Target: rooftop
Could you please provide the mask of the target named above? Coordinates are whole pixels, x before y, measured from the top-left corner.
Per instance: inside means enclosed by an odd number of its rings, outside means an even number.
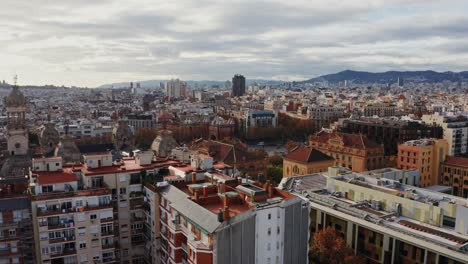
[[[318,150],[311,147],[299,147],[292,151],[287,155],[286,154],[285,159],[291,160],[308,163],[311,162],[318,162],[330,160],[334,160],[333,158],[325,154]]]

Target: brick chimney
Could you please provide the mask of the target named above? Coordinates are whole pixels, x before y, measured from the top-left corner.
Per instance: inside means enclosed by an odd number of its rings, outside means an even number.
[[[195,184],[197,180],[196,173],[194,172],[192,172],[192,184]]]
[[[206,197],[208,196],[208,190],[207,186],[204,186],[203,189],[203,196]]]
[[[268,189],[268,198],[271,198],[269,199],[273,198],[274,191],[274,187],[271,185],[269,185],[267,191]]]
[[[226,219],[230,218],[229,209],[229,207],[227,206],[225,206],[223,212],[223,218]]]

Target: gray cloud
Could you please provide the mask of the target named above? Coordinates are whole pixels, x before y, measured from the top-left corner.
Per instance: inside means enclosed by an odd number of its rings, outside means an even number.
[[[125,1],[104,0],[66,1],[46,0],[39,3],[23,0],[7,0],[0,14],[0,59],[11,63],[0,65],[0,78],[9,79],[13,71],[18,72],[25,83],[50,83],[93,86],[108,82],[171,77],[177,76],[184,79],[228,79],[236,72],[242,73],[251,78],[305,78],[346,69],[369,70],[431,69],[438,70],[463,70],[467,68],[468,51],[467,46],[468,20],[465,15],[468,9],[462,0],[434,1],[369,0],[363,1],[316,0],[266,1],[227,1],[201,0],[197,1],[181,0],[170,2],[149,0]]]

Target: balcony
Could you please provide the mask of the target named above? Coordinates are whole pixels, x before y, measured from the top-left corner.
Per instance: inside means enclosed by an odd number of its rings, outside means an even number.
[[[53,258],[67,256],[76,254],[76,249],[74,248],[64,248],[63,250],[58,252],[50,253],[51,258]]]
[[[67,235],[69,236],[65,236],[60,238],[49,239],[49,244],[61,243],[75,241],[76,239],[75,235]]]
[[[60,220],[60,222],[58,223],[54,223],[48,222],[47,224],[48,230],[53,230],[60,229],[71,228],[75,227],[74,222],[74,220]]]

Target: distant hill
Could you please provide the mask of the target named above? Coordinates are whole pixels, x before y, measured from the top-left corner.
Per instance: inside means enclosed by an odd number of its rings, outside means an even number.
[[[193,81],[195,80],[189,80],[185,82],[187,82],[188,86],[193,87],[211,87],[215,86],[224,87],[225,81],[207,80]],[[275,80],[251,79],[246,79],[246,85],[250,85],[254,83],[261,85],[278,85],[286,82],[285,81]],[[152,88],[159,87],[161,82],[165,82],[169,80],[147,80],[143,81],[137,81],[133,83],[140,83],[141,88]],[[123,88],[129,86],[129,82],[122,82],[120,83],[115,83],[102,85],[96,88]]]
[[[376,73],[359,71],[346,70],[341,72],[333,74],[324,75],[301,82],[304,83],[313,83],[327,81],[330,83],[336,83],[346,81],[357,84],[368,83],[395,83],[401,77],[405,82],[424,82],[433,83],[445,81],[468,81],[468,71],[458,72],[450,72],[420,71],[389,71],[380,73]]]

